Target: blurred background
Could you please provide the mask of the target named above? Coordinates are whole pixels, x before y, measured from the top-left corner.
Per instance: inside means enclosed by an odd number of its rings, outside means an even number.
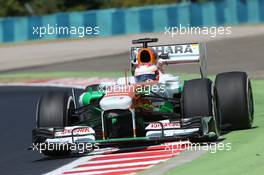
[[[126,8],[140,6],[159,4],[169,4],[185,2],[205,2],[210,0],[40,0],[42,1],[36,0],[0,0],[0,17],[17,16],[41,15],[44,15],[59,12],[66,12],[81,11],[111,8]]]
[[[77,0],[75,1],[63,0],[0,0],[0,42],[17,42],[30,40],[68,38],[78,38],[80,37],[69,32],[61,34],[56,33],[47,35],[37,35],[34,31],[35,28],[47,27],[49,25],[55,27],[97,27],[100,29],[99,36],[107,36],[144,33],[159,32],[164,32],[166,27],[191,26],[197,26],[201,27],[208,26],[219,26],[249,24],[257,24],[264,21],[264,0]],[[93,34],[89,35],[85,34],[85,36],[94,36]]]
[[[77,76],[109,76],[129,68],[129,49],[132,45],[130,40],[145,37],[159,37],[160,44],[194,42],[206,42],[207,46],[209,74],[215,74],[222,71],[239,70],[245,70],[255,77],[262,75],[263,67],[258,63],[261,61],[264,29],[263,25],[264,19],[264,0],[0,0],[0,71],[4,77],[9,73],[17,77],[23,73],[30,77],[40,74],[38,78],[46,77],[41,73],[49,74],[53,72],[62,72],[63,76],[73,76],[78,72],[84,72]],[[201,28],[208,27],[229,27],[231,33],[213,36],[209,34],[172,34],[172,27],[197,27]],[[200,72],[192,67],[167,69],[173,71],[192,73]],[[77,30],[81,28],[88,28],[88,33],[80,34],[76,33],[85,30]],[[55,32],[58,28],[62,28],[62,32]],[[50,34],[48,29],[49,25],[52,29]],[[74,27],[75,31],[68,31]]]

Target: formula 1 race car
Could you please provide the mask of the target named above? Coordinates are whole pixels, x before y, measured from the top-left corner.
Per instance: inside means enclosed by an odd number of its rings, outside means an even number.
[[[157,38],[145,38],[131,41],[134,44],[143,44],[143,46],[131,48],[131,70],[132,76],[119,78],[116,82],[106,82],[89,86],[85,90],[79,97],[79,105],[76,104],[75,93],[70,94],[57,92],[52,92],[45,94],[40,98],[37,109],[36,124],[37,127],[32,131],[33,137],[33,144],[48,144],[50,143],[71,145],[81,143],[95,143],[99,146],[119,146],[123,144],[131,145],[135,143],[160,142],[188,139],[196,141],[204,141],[209,142],[217,140],[223,130],[228,130],[247,129],[252,127],[254,110],[252,92],[250,79],[245,72],[229,72],[217,74],[214,82],[207,78],[205,45],[197,43],[162,45],[156,45],[148,46],[149,43],[158,42]],[[178,76],[170,74],[165,74],[163,69],[164,65],[175,64],[192,64],[196,63],[200,65],[201,78],[184,81]],[[65,151],[51,150],[46,149],[42,152],[47,155],[64,155],[70,152],[70,150]]]

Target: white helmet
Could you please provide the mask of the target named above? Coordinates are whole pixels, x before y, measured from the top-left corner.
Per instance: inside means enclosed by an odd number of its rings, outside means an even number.
[[[135,70],[135,81],[138,82],[145,82],[151,80],[151,81],[156,80],[158,80],[158,74],[159,76],[158,67],[156,65],[152,64],[140,64],[142,65],[138,65]]]

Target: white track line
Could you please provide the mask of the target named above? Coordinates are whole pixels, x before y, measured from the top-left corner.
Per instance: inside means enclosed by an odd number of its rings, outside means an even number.
[[[145,154],[147,153],[154,154],[153,156],[158,157],[163,157],[170,155],[174,156],[179,154],[179,152],[169,153],[168,155],[169,150],[161,149],[159,150],[151,150],[139,151],[124,153],[117,153],[104,155],[86,156],[80,158],[72,162],[57,169],[46,174],[47,175],[55,175],[62,174],[65,172],[77,171],[75,170],[78,169],[74,167],[85,164],[90,164],[95,163],[95,161],[91,161],[91,159],[98,158],[106,158],[112,156],[127,156],[135,154],[139,154],[139,157],[137,157],[135,158],[151,157],[151,156],[140,156],[140,153],[141,154]],[[109,160],[100,160],[96,161],[98,162],[107,161],[105,162],[117,161],[116,159],[113,159]],[[154,155],[156,154],[154,153],[162,152],[164,151],[165,155]],[[161,146],[159,145],[157,146],[151,146],[148,148],[158,148]],[[103,173],[98,171],[99,172],[93,172],[93,174],[98,174]],[[140,167],[140,169],[145,169],[150,166],[146,166],[148,167]],[[160,161],[156,161],[156,163],[156,164],[162,162]],[[124,159],[132,159],[132,157],[130,158],[123,158]],[[163,160],[165,161],[169,159],[170,158]],[[105,173],[109,172],[113,172],[111,171],[108,171]],[[143,162],[140,162],[140,166],[142,163]],[[118,158],[118,159],[122,159],[122,158]],[[155,163],[155,162],[151,162],[154,163]],[[139,169],[134,169],[137,170]],[[166,153],[167,151],[167,155]]]
[[[72,173],[70,174],[77,175],[82,174],[89,175],[93,175],[107,173],[113,173],[120,172],[121,175],[121,172],[128,171],[144,170],[144,169],[152,167],[153,166],[147,166],[149,167],[145,167],[131,168],[127,168],[112,170],[99,171],[87,172],[78,172],[74,173],[74,171],[68,171]],[[67,174],[66,171],[65,174]]]
[[[178,150],[174,150],[174,154],[171,150],[167,150],[163,149],[161,150],[155,150],[147,151],[149,150],[143,151],[138,151],[126,153],[116,153],[104,155],[100,155],[97,157],[108,157],[117,156],[124,155],[122,156],[137,154],[153,153],[160,152],[167,152],[170,154],[166,154],[168,155],[175,154],[179,152],[175,152]],[[169,153],[170,151],[171,153]]]
[[[91,170],[95,170],[99,169],[98,170],[106,168],[120,168],[130,166],[147,165],[152,165],[157,164],[161,162],[163,162],[169,159],[170,158],[163,158],[163,159],[152,161],[137,162],[131,163],[121,163],[109,165],[92,166],[83,167],[73,168],[72,171],[80,171]]]
[[[82,164],[89,162],[89,160],[93,159],[94,158],[98,157],[98,153],[99,155],[110,151],[111,153],[111,151],[115,151],[118,149],[114,148],[104,148],[106,149],[101,149],[97,151],[95,151],[83,156],[84,157],[81,157],[76,160],[71,162],[56,169],[52,171],[45,174],[46,175],[55,175],[64,174],[62,173],[70,170],[77,166],[77,165]]]
[[[145,156],[139,157],[123,158],[116,159],[110,160],[99,160],[95,161],[97,160],[93,161],[93,160],[87,162],[87,163],[81,164],[79,165],[84,165],[84,164],[86,165],[93,164],[106,163],[113,162],[113,163],[121,161],[134,160],[141,159],[156,158],[167,158],[169,156],[175,156],[179,154],[180,153],[175,153],[177,154],[161,155]]]
[[[80,163],[86,162],[95,157],[97,156],[85,156],[80,158],[79,158],[76,160],[72,162],[70,162],[70,163],[60,167],[60,168],[54,170],[48,173],[44,174],[45,175],[55,175],[64,174],[62,173],[68,171],[72,169],[77,165],[82,164]]]

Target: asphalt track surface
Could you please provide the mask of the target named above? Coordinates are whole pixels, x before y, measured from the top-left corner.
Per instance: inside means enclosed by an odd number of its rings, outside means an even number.
[[[1,143],[0,148],[0,174],[3,175],[7,174],[10,175],[15,175],[19,174],[23,175],[36,174],[41,174],[46,173],[70,162],[74,160],[79,157],[70,157],[53,159],[42,155],[37,152],[27,150],[31,143],[31,132],[35,125],[35,121],[36,105],[39,98],[42,94],[50,90],[59,91],[71,91],[70,89],[60,88],[24,87],[0,87],[0,109],[1,113],[0,132]],[[80,92],[76,91],[76,96]]]
[[[264,35],[259,35],[259,36],[228,39],[211,41],[207,43],[207,54],[208,74],[214,74],[226,71],[245,71],[255,78],[264,78],[264,55],[263,57]],[[81,60],[50,65],[31,68],[26,68],[17,70],[9,71],[14,73],[19,72],[38,72],[61,71],[123,71],[127,68],[129,68],[129,53],[125,53],[118,55],[111,56],[92,58],[94,59],[85,59]],[[198,67],[193,65],[188,65],[186,66],[169,66],[167,70],[173,71],[180,72],[192,73],[199,72]]]

